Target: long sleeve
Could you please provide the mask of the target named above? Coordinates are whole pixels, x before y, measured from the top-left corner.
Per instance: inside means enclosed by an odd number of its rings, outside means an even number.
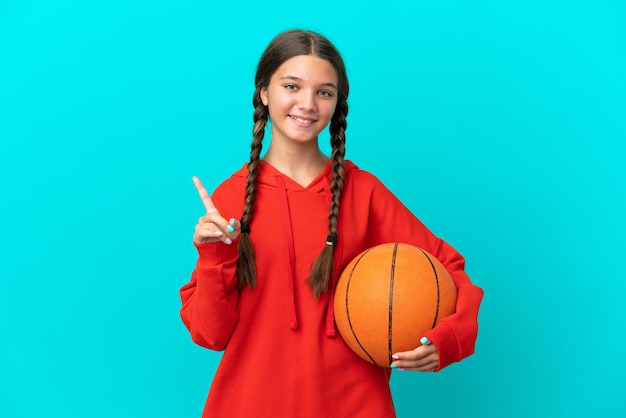
[[[201,346],[220,351],[224,350],[230,339],[238,319],[238,305],[239,293],[236,266],[239,254],[236,241],[229,245],[219,242],[203,244],[194,244],[198,251],[198,259],[195,268],[192,273],[190,282],[182,287],[180,291],[182,306],[180,313],[182,320],[190,332],[193,341]],[[245,190],[245,179],[231,177],[220,185],[212,194],[213,202],[226,219],[233,217],[238,218],[242,211],[243,199],[243,194]]]
[[[456,312],[452,315],[442,319],[434,328],[425,334],[436,347],[439,353],[439,363],[436,372],[452,363],[459,361],[473,353],[478,329],[477,317],[479,308],[483,295],[482,289],[472,283],[464,270],[465,260],[454,248],[436,236],[399,201],[383,184],[377,181],[373,189],[369,205],[371,238],[375,241],[371,245],[387,242],[402,242],[415,245],[434,255],[447,269],[453,280],[457,289]]]
[[[236,266],[238,255],[236,243],[228,245],[221,242],[205,244],[195,244],[199,255],[196,267],[192,274],[190,282],[181,288],[180,293],[182,302],[181,317],[185,325],[190,332],[193,341],[202,346],[215,350],[223,350],[227,345],[238,318],[237,310],[238,288],[236,272]]]
[[[458,362],[474,353],[474,349],[478,330],[478,311],[483,295],[483,290],[472,283],[464,270],[465,260],[460,254],[444,241],[439,240],[438,245],[432,251],[433,255],[446,267],[456,285],[457,291],[456,313],[441,319],[435,328],[424,334],[437,347],[439,354],[439,365],[435,371],[438,371],[454,362]]]

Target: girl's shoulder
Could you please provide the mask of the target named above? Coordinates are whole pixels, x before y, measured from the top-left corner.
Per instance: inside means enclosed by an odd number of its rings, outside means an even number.
[[[247,164],[244,164],[243,166],[233,173],[227,178],[220,183],[214,190],[213,195],[221,196],[225,196],[228,198],[241,195],[245,190],[247,179]]]
[[[211,194],[211,197],[221,214],[228,214],[228,216],[239,213],[243,210],[243,205],[246,187],[247,165],[246,163],[242,167],[233,173],[216,187]]]
[[[346,182],[351,184],[355,186],[368,187],[384,187],[383,183],[372,173],[366,170],[361,169],[354,163],[350,160],[346,160],[345,172],[346,174]]]

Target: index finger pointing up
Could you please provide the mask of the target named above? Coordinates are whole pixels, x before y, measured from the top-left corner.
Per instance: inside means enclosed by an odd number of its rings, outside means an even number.
[[[193,175],[192,179],[201,199],[204,206],[207,214],[212,213],[219,213],[206,189],[198,177],[194,176]]]

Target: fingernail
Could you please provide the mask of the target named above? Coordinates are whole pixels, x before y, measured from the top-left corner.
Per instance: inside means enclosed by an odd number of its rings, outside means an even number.
[[[392,358],[396,360],[400,359],[399,358],[399,356],[397,355],[392,355]]]
[[[236,226],[238,222],[237,221],[236,219],[232,218],[230,221],[230,223],[234,226]]]
[[[232,240],[230,238],[226,238],[225,242],[227,245],[231,245],[232,244]]]
[[[219,236],[223,235],[222,231],[215,231],[215,236]]]
[[[430,342],[428,338],[427,337],[423,337],[420,339],[420,343],[423,345],[429,344]]]
[[[234,232],[235,228],[231,225],[228,225],[227,228],[228,232],[232,232],[230,233]]]
[[[395,369],[397,369],[397,366],[396,365],[392,363],[390,366],[390,368]]]

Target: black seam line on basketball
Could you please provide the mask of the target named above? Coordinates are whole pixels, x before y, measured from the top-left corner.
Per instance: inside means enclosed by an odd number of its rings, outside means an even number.
[[[350,273],[346,287],[346,293],[345,304],[346,314],[350,330],[354,338],[357,343],[368,357],[372,363],[379,366],[371,355],[367,351],[361,343],[358,338],[353,328],[350,318],[348,299],[349,295],[350,282],[352,278],[352,275],[361,260],[371,249],[366,250],[358,259],[352,269]]]
[[[389,295],[388,316],[388,354],[389,364],[393,363],[392,362],[392,340],[393,306],[393,299],[395,271],[396,255],[397,255],[398,243],[395,243],[394,246],[391,263]]]
[[[420,250],[428,260],[433,270],[434,275],[436,283],[437,291],[437,302],[434,320],[431,328],[434,328],[437,322],[440,303],[440,286],[437,272],[433,262],[432,261],[428,255],[421,248]]]

